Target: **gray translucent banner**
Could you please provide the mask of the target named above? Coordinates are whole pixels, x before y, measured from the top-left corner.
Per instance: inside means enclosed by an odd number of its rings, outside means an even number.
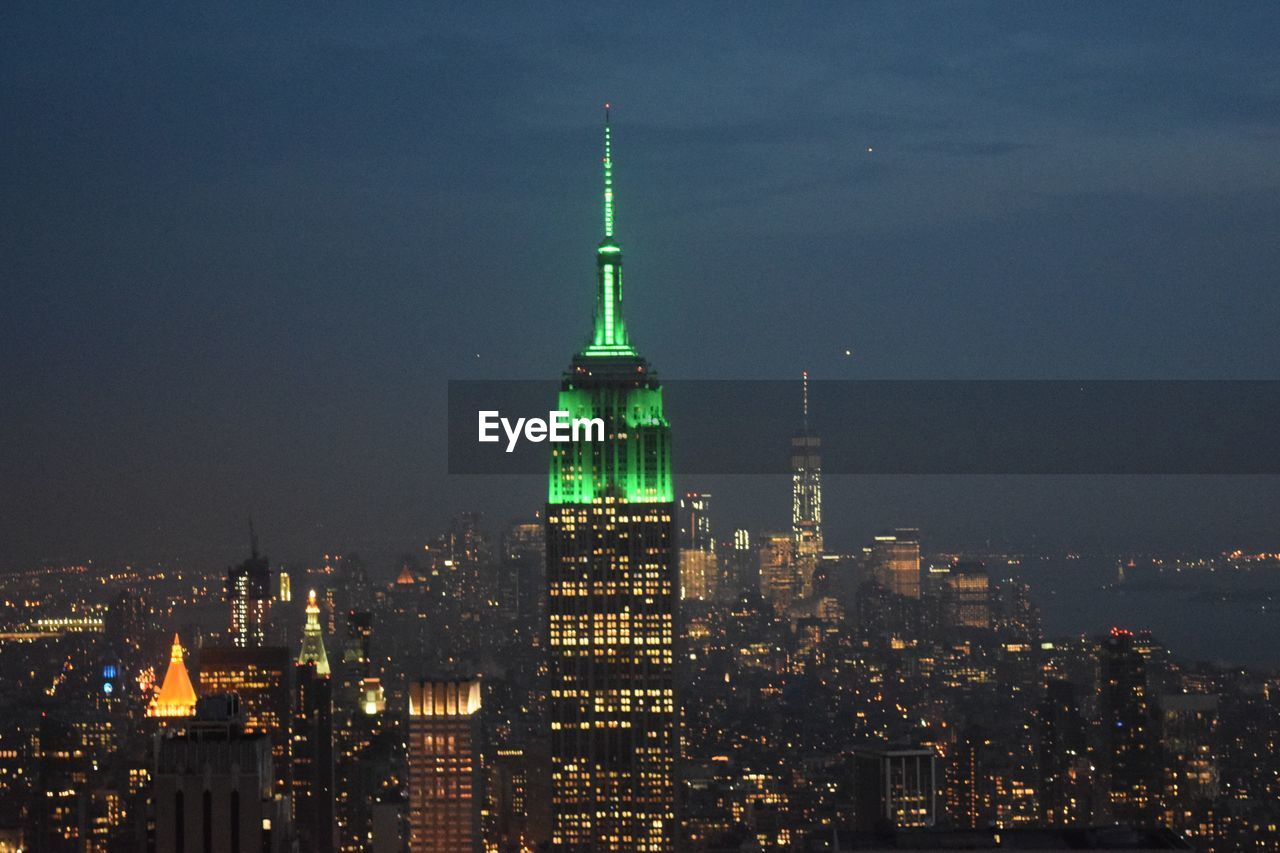
[[[1280,473],[1280,381],[829,381],[809,382],[809,433],[821,439],[822,471],[832,474],[1065,474],[1242,475]],[[674,470],[679,474],[780,474],[789,472],[791,438],[802,430],[801,387],[797,380],[675,380],[664,383],[666,416],[671,426]],[[508,454],[506,438],[496,443],[478,442],[478,412],[496,411],[506,418],[546,418],[555,407],[557,381],[449,381],[448,461],[451,474],[546,474],[550,444],[522,440]]]

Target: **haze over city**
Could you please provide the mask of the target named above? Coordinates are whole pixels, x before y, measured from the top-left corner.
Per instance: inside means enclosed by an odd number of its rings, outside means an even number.
[[[628,239],[635,337],[669,378],[999,378],[1269,378],[1274,372],[1277,261],[1275,15],[1266,5],[1012,7],[872,4],[729,14],[711,7],[590,5],[559,15],[518,8],[271,11],[241,4],[156,11],[17,4],[3,11],[3,229],[0,357],[7,401],[0,452],[0,565],[12,570],[40,561],[174,559],[224,566],[241,549],[243,515],[255,513],[283,556],[341,547],[390,548],[478,500],[499,520],[538,505],[542,488],[445,479],[442,413],[446,378],[554,378],[587,322],[592,270],[580,247],[596,233],[594,124],[606,99],[625,135],[618,222]],[[1273,480],[1108,483],[997,481],[831,481],[832,511],[852,544],[906,516],[949,541],[1050,541],[1062,546],[1264,546],[1278,498]],[[711,483],[738,524],[770,525],[778,483]]]

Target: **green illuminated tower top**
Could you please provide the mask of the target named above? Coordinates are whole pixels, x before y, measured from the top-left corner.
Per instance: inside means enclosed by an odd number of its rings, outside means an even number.
[[[609,105],[605,104],[605,111],[603,173],[604,171],[604,236],[597,250],[597,269],[598,287],[593,336],[582,354],[588,356],[635,356],[635,350],[630,346],[622,313],[622,253],[613,236],[614,220],[611,144],[611,132],[609,124]]]
[[[608,105],[606,103],[604,147],[604,236],[597,249],[597,296],[592,337],[574,359],[561,384],[557,409],[569,412],[572,418],[601,418],[605,423],[605,441],[564,443],[553,447],[549,487],[549,503],[588,503],[608,499],[632,502],[669,502],[673,498],[669,446],[669,426],[663,411],[662,392],[657,377],[630,344],[622,314],[622,255],[614,237],[613,179]]]

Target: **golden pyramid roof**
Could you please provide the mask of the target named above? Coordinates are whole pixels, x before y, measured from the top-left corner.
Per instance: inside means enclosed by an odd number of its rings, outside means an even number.
[[[159,691],[154,695],[148,708],[147,715],[153,717],[185,717],[194,715],[196,702],[196,694],[184,664],[182,647],[178,635],[174,634],[170,662]]]

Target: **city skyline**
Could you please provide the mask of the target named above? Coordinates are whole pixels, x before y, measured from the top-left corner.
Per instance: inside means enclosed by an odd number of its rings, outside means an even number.
[[[589,6],[559,11],[466,8],[66,10],[53,6],[0,11],[0,161],[10,179],[0,202],[0,346],[0,480],[0,853],[845,853],[899,850],[1100,850],[1280,853],[1280,395],[1277,270],[1280,266],[1280,9],[1262,6],[870,2],[819,9]]]

